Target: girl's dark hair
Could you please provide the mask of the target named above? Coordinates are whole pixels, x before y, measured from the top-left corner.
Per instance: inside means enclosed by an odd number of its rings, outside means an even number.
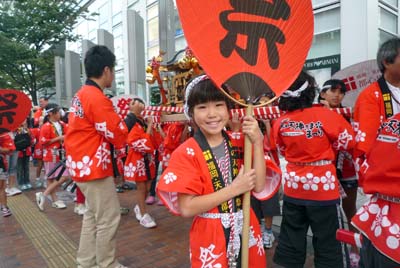
[[[44,118],[43,123],[47,122],[49,120],[48,118],[50,113],[57,113],[61,108],[58,104],[54,103],[48,103],[45,108],[46,114],[46,116]]]
[[[225,101],[226,104],[229,110],[232,105],[230,100],[220,91],[210,79],[206,79],[197,83],[190,92],[187,100],[188,110],[190,117],[193,117],[193,110],[196,105],[205,103],[213,101]]]
[[[342,94],[346,94],[346,87],[345,83],[341,80],[337,79],[330,79],[332,80],[327,80],[323,85],[319,95],[318,98],[318,102],[319,102],[325,98],[323,98],[321,97],[321,93],[326,92],[331,88],[334,89],[340,89],[340,91]]]
[[[278,106],[280,110],[287,111],[292,111],[311,107],[315,98],[317,89],[314,77],[313,77],[303,70],[295,81],[287,90],[294,91],[298,89],[307,81],[309,86],[303,91],[299,97],[280,97]]]

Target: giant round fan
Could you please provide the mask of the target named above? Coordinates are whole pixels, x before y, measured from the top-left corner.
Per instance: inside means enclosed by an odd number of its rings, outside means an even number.
[[[311,1],[307,0],[205,0],[176,0],[179,14],[187,41],[201,65],[214,82],[226,91],[238,93],[244,101],[251,102],[263,95],[269,96],[273,95],[278,96],[286,90],[297,77],[302,68],[312,42],[313,34],[313,13]]]
[[[12,131],[18,128],[24,121],[28,116],[32,107],[32,103],[28,96],[24,93],[22,91],[10,89],[0,89],[0,134]]]

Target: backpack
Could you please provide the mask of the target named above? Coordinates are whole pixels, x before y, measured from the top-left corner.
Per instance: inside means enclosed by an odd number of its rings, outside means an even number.
[[[31,137],[29,133],[19,133],[21,134],[16,134],[14,139],[14,143],[17,151],[22,151],[31,146]]]

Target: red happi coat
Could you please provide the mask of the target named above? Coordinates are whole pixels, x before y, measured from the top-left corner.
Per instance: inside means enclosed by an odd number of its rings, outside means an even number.
[[[34,114],[33,116],[34,120],[34,126],[38,126],[39,124],[40,117],[44,116],[43,115],[43,110],[45,109],[40,107]]]
[[[7,149],[11,150],[7,153],[1,153],[2,157],[2,160],[5,166],[6,170],[8,169],[8,164],[7,160],[6,155],[10,153],[16,149],[15,145],[12,138],[11,139],[10,133],[5,133],[0,135],[0,147],[5,148],[3,149]],[[2,172],[5,172],[5,170],[0,170],[0,174]]]
[[[155,177],[154,149],[153,143],[150,135],[146,133],[144,128],[139,122],[135,122],[137,123],[133,126],[128,135],[127,142],[129,148],[128,153],[126,160],[124,164],[124,176],[125,180],[132,181],[137,181],[141,182],[146,181]],[[145,156],[149,164],[149,170],[146,171],[145,162]],[[148,178],[147,172],[150,172],[150,178]]]
[[[275,141],[280,151],[285,157],[288,162],[286,171],[283,175],[284,183],[284,194],[291,198],[303,200],[322,201],[330,201],[339,200],[338,181],[336,174],[335,159],[337,150],[349,150],[353,148],[355,143],[351,126],[342,116],[323,107],[313,107],[286,113],[273,124],[273,130],[271,133],[272,144]],[[307,165],[307,163],[320,161],[322,160],[331,161],[331,164],[319,165]]]
[[[173,152],[168,166],[161,176],[157,186],[157,193],[160,198],[173,214],[180,215],[180,210],[177,200],[178,194],[203,195],[209,194],[214,192],[211,176],[202,150],[197,142],[194,138],[189,138]],[[228,268],[226,243],[223,226],[220,219],[214,219],[197,216],[194,218],[190,232],[190,246],[191,268],[212,267]],[[252,233],[254,244],[249,243],[249,267],[256,268],[266,268],[266,260],[259,223],[253,211],[251,209],[250,220],[250,229]],[[280,184],[280,170],[268,157],[267,164],[267,173],[270,177],[266,181],[266,189],[262,192],[257,194],[256,197],[262,199],[268,198],[276,192]],[[244,140],[242,133],[231,133],[230,137],[233,147],[238,147],[242,152]],[[219,213],[218,206],[206,212],[209,213]],[[238,166],[240,167],[243,162],[239,161]]]
[[[30,130],[34,139],[33,143],[34,145],[33,158],[38,159],[42,159],[43,157],[43,155],[42,146],[40,142],[40,128],[31,128]]]
[[[125,147],[127,132],[126,126],[114,109],[111,100],[106,97],[100,88],[87,82],[76,94],[72,100],[71,112],[69,114],[69,121],[68,130],[64,141],[67,159],[66,163],[69,173],[74,180],[78,182],[86,182],[94,180],[103,179],[114,175],[111,157],[111,144],[113,144],[115,149],[120,149]]]
[[[392,197],[396,197],[400,200],[400,114],[396,114],[385,122],[379,135],[371,147],[366,159],[362,165],[360,172],[363,177],[363,186],[364,192],[373,195],[371,199],[359,209],[357,213],[352,220],[352,224],[365,235],[380,252],[389,258],[400,264],[400,202],[392,202],[381,199],[374,195],[377,193]]]
[[[61,149],[63,146],[61,142],[59,141],[51,143],[49,142],[53,139],[60,136],[64,135],[67,131],[67,126],[64,122],[60,121],[59,122],[60,124],[62,129],[62,133],[57,133],[57,131],[55,127],[51,122],[47,122],[43,124],[40,130],[40,144],[42,145],[43,153],[43,161],[46,162],[51,162],[56,163],[60,161],[58,150],[54,155],[54,150]]]
[[[184,124],[180,123],[171,123],[173,124],[168,124],[166,129],[165,134],[166,135],[163,143],[163,149],[162,166],[163,170],[167,167],[172,153],[180,144],[180,141],[182,133],[185,127]]]
[[[384,120],[386,120],[386,117],[383,99],[381,90],[379,86],[378,82],[374,82],[361,92],[357,99],[354,109],[354,116],[353,114],[354,121],[353,126],[356,137],[356,141],[357,143],[355,147],[354,154],[355,158],[363,154],[368,153],[372,146],[376,138],[379,127]]]

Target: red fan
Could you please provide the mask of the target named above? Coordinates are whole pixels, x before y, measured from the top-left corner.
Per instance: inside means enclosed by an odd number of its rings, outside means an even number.
[[[12,131],[18,128],[24,121],[28,116],[30,112],[32,107],[32,103],[28,96],[24,93],[22,91],[10,89],[0,89],[0,134]]]
[[[247,107],[247,114],[252,116],[252,105],[258,103],[264,95],[269,99],[281,95],[292,83],[297,77],[302,68],[310,47],[313,36],[313,13],[311,1],[307,0],[194,0],[176,0],[184,33],[189,45],[205,71],[210,77],[231,99],[239,104]],[[243,211],[244,217],[242,243],[242,268],[248,267],[248,244],[250,193],[245,193],[243,201]],[[251,168],[251,142],[246,138],[245,149],[245,172]]]

